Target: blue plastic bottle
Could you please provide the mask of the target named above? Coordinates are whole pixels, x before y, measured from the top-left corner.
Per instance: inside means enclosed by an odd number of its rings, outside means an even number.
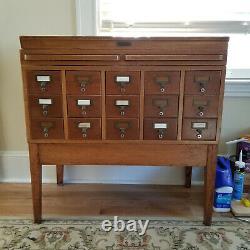
[[[214,201],[213,209],[217,212],[229,212],[231,208],[231,204],[233,188],[232,174],[229,159],[222,157],[219,156],[217,159],[216,172],[215,190]]]
[[[235,164],[236,169],[234,173],[234,181],[233,198],[235,200],[241,200],[243,195],[244,184],[245,172],[245,164],[242,160],[242,149],[239,156],[239,161],[236,161]]]

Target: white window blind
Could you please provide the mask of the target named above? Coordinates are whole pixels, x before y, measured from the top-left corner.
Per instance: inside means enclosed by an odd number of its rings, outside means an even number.
[[[228,63],[228,68],[231,69],[228,73],[228,77],[234,78],[235,73],[234,69],[237,69],[237,79],[241,74],[238,72],[242,72],[242,78],[250,74],[250,0],[173,0],[97,0],[97,35],[120,36],[217,36],[230,36]]]

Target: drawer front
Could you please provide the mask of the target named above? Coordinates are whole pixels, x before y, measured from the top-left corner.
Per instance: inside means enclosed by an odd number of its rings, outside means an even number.
[[[72,118],[68,120],[69,134],[69,139],[73,139],[92,140],[97,140],[101,139],[101,119],[95,118],[82,118],[78,119],[76,118]]]
[[[101,93],[101,73],[98,71],[67,71],[66,74],[66,84],[67,94],[84,95],[100,95]]]
[[[191,117],[208,118],[216,118],[218,115],[218,110],[219,96],[185,96],[184,103],[184,117],[188,117],[193,118]]]
[[[101,96],[67,96],[68,114],[69,117],[100,117],[101,115]]]
[[[144,113],[145,117],[177,117],[178,115],[178,96],[176,95],[163,95],[165,96],[159,95],[145,95],[145,106]]]
[[[109,94],[139,94],[140,92],[140,87],[139,89],[140,83],[140,72],[136,71],[111,71],[106,73],[106,93]]]
[[[106,113],[107,117],[139,117],[139,96],[133,96],[129,95],[123,96],[116,95],[114,96],[107,96],[106,99]]]
[[[216,119],[184,119],[183,122],[182,136],[182,140],[215,140],[216,138]]]
[[[28,92],[31,94],[47,95],[50,94],[57,94],[55,95],[61,94],[62,90],[61,83],[61,72],[59,71],[41,71],[36,70],[32,71],[28,71],[27,74],[27,80]]]
[[[198,71],[192,70],[194,71],[187,71],[185,75],[185,94],[191,94],[210,95],[219,95],[220,89],[221,76],[221,72],[219,71]]]
[[[107,125],[106,123],[107,131],[107,139],[114,140],[135,140],[139,139],[139,120],[137,119],[107,119]]]
[[[177,120],[172,118],[164,119],[155,118],[151,119],[147,118],[148,119],[144,119],[144,139],[147,140],[176,140],[177,136]]]
[[[64,132],[63,119],[57,118],[49,118],[45,119],[32,119],[30,128],[31,130],[31,138],[34,139],[64,139]]]
[[[63,116],[62,107],[62,97],[60,96],[50,96],[46,97],[42,96],[29,96],[29,107],[31,115],[31,117],[39,118],[52,117],[61,117]]]
[[[180,71],[151,71],[149,72],[145,72],[145,93],[148,94],[179,94],[180,78]]]

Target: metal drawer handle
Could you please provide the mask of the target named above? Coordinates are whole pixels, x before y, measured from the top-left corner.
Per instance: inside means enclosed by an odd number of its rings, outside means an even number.
[[[159,85],[160,86],[160,90],[163,94],[164,93],[166,89],[166,86],[169,82],[169,77],[167,76],[163,76],[165,77],[156,77],[155,79],[155,83]]]
[[[130,101],[128,100],[115,100],[115,106],[119,108],[120,110],[120,115],[123,116],[125,115],[125,109],[129,107],[130,105]]]
[[[40,86],[42,92],[46,91],[46,89],[47,85],[51,82],[51,78],[53,78],[49,75],[36,75],[36,80]]]
[[[159,139],[163,139],[167,131],[168,127],[168,123],[153,123],[153,127],[156,131],[157,129],[158,137]]]
[[[153,99],[152,102],[153,106],[157,107],[157,109],[158,107],[160,111],[159,112],[159,116],[163,116],[164,114],[164,110],[165,112],[167,105],[168,107],[168,100],[167,98],[165,99]]]
[[[40,99],[39,97],[38,102],[39,103],[37,104],[42,105],[43,115],[43,116],[47,116],[48,114],[48,110],[49,106],[53,104],[52,101],[52,99]]]
[[[91,123],[85,122],[87,123],[78,123],[77,127],[78,126],[79,129],[80,127],[83,138],[86,138],[87,137],[87,133],[88,129],[92,128],[91,127]]]
[[[191,126],[193,130],[194,128],[196,132],[196,135],[197,139],[201,139],[202,138],[202,134],[204,129],[207,129],[208,124],[206,123],[208,122],[192,122]]]
[[[204,111],[206,106],[207,107],[209,105],[209,101],[207,100],[193,100],[193,105],[197,107],[198,111],[197,115],[201,117],[204,116]]]
[[[87,84],[88,86],[91,82],[90,81],[90,77],[86,76],[86,77],[81,76],[77,76],[76,78],[80,86],[80,90],[81,92],[85,92],[86,90]]]
[[[206,91],[206,86],[210,80],[210,76],[197,76],[194,78],[194,82],[198,84],[199,84],[200,90],[201,93],[205,93]]]
[[[125,138],[126,132],[131,126],[131,123],[128,121],[117,121],[119,122],[115,122],[115,128],[119,130],[120,132],[120,136],[123,140]]]
[[[117,76],[115,76],[115,83],[119,85],[120,86],[120,90],[122,93],[126,91],[126,86],[130,84],[131,82],[131,76],[127,76],[119,75]]]
[[[41,126],[43,134],[44,134],[44,137],[48,137],[49,135],[49,130],[53,127],[53,123],[51,122],[41,122],[40,126]]]
[[[81,111],[82,115],[86,115],[87,114],[86,109],[90,106],[92,105],[92,101],[89,99],[78,99],[77,102],[77,106],[79,106],[81,108],[82,112]]]

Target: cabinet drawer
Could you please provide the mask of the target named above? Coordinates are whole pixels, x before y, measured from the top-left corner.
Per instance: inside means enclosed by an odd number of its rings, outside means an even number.
[[[145,95],[145,106],[144,113],[145,117],[177,117],[178,115],[178,96],[176,95],[163,95],[165,96],[159,95]]]
[[[67,96],[68,114],[69,117],[100,117],[101,115],[101,96]]]
[[[31,130],[31,135],[32,139],[64,139],[64,132],[63,119],[55,118],[49,118],[45,119],[32,119],[30,128]]]
[[[145,72],[145,93],[148,94],[179,94],[180,76],[180,71],[151,71],[149,72]]]
[[[97,140],[101,139],[101,119],[95,118],[82,118],[78,119],[76,118],[72,118],[68,120],[69,134],[69,138],[72,139],[93,140]]]
[[[38,96],[29,96],[29,107],[31,115],[31,117],[43,118],[48,117],[61,117],[63,116],[62,107],[62,100],[61,96],[51,96],[47,97],[42,96],[36,97]]]
[[[33,71],[27,71],[27,80],[28,92],[31,94],[47,95],[48,94],[61,94],[62,90],[61,83],[61,72],[59,71],[41,71],[35,70]]]
[[[122,140],[135,140],[139,139],[139,120],[137,119],[107,119],[107,125],[106,123],[107,131],[107,139]]]
[[[98,71],[67,71],[66,74],[66,82],[67,94],[86,95],[100,95],[101,93],[101,73]]]
[[[107,117],[139,117],[139,96],[133,96],[129,95],[123,96],[116,95],[114,96],[107,96],[106,99],[106,111]]]
[[[106,93],[109,94],[139,94],[140,90],[139,85],[140,87],[140,72],[132,71],[111,71],[106,73]]]
[[[197,71],[193,70],[195,71],[186,71],[185,78],[185,94],[196,94],[205,95],[203,94],[212,95],[219,95],[220,89],[221,76],[221,72],[219,71]]]
[[[216,138],[216,119],[184,119],[183,121],[182,136],[182,140],[215,140]]]
[[[218,108],[219,96],[185,96],[184,103],[184,117],[189,117],[212,118],[216,118],[218,115]]]
[[[177,120],[175,119],[161,119],[157,118],[159,119],[150,119],[146,118],[148,119],[144,119],[144,139],[147,140],[176,140],[177,136]]]

